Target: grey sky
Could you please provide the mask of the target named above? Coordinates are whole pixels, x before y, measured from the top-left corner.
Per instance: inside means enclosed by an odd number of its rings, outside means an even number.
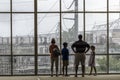
[[[13,35],[32,35],[34,30],[34,15],[32,14],[13,14]],[[42,14],[38,14],[38,33],[42,33],[43,34],[53,32],[55,32],[56,28],[53,28],[58,25],[59,19],[59,14],[55,13],[57,14],[48,14],[50,15]],[[13,0],[13,11],[29,11],[34,11],[34,0]],[[59,11],[59,0],[38,0],[38,11]],[[102,23],[100,24],[105,23],[106,19],[106,14],[86,14],[86,22],[87,30],[90,30],[92,26],[96,23],[97,24]],[[0,27],[1,33],[0,31],[0,36],[8,36],[11,35],[7,32],[10,32],[10,15],[8,14],[4,14],[0,13]],[[106,8],[107,0],[86,0],[86,10],[100,10],[104,11],[108,8]],[[0,12],[3,11],[9,11],[9,0],[0,0]],[[74,3],[73,6],[69,9],[67,9],[70,5],[73,0],[62,0],[62,10],[65,11],[73,10],[74,8]],[[67,29],[71,28],[74,23],[74,21],[73,21],[62,19],[63,22],[62,23],[63,30],[66,30],[67,32]],[[119,0],[109,0],[110,4],[110,10],[120,10],[119,5]],[[83,26],[83,14],[80,13],[79,16],[79,30],[82,30]],[[83,0],[77,0],[79,1],[78,3],[79,11],[82,11],[83,9]],[[113,14],[111,15],[110,16],[110,21],[113,20],[117,19],[119,16],[119,14]],[[74,16],[74,14],[63,14],[61,15],[65,18],[73,18]],[[98,3],[100,4],[97,4]]]

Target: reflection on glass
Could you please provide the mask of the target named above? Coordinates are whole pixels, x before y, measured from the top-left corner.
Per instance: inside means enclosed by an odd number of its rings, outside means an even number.
[[[101,55],[103,56],[97,56],[96,54],[95,60],[95,64],[97,71],[97,73],[106,73],[107,71],[107,60],[106,56]],[[90,56],[88,55],[86,58],[86,73],[89,73],[90,71],[90,67],[88,65],[89,60],[88,62]],[[93,71],[94,73],[94,70]]]
[[[13,8],[12,6],[13,10],[13,11],[22,12],[33,12],[34,10],[34,0],[12,0]]]
[[[50,14],[46,13],[48,14],[38,14],[38,54],[49,54],[49,46],[51,42],[51,39],[54,38],[55,38],[56,42],[56,43],[58,46],[59,48],[59,40],[60,40],[59,36],[60,32],[60,28],[59,15],[57,14]]]
[[[50,61],[50,56],[39,56],[38,59],[38,73],[41,74],[50,74],[50,64],[51,66]],[[96,56],[95,60],[96,64],[95,62],[96,66],[96,68],[98,73],[106,73],[107,71],[107,60],[106,56]],[[74,55],[70,55],[69,58],[68,73],[71,74],[75,74],[74,63]],[[88,67],[88,64],[89,56],[90,55],[86,56],[86,73],[89,73],[90,69],[90,67]],[[79,67],[78,74],[81,74],[81,64]],[[61,62],[61,67],[63,65]]]
[[[34,31],[34,15],[32,14],[13,14],[13,53],[16,54],[22,55],[23,54],[27,55],[28,54],[34,54],[34,35],[33,37]]]
[[[78,34],[83,34],[83,15],[81,14],[76,13],[78,14],[75,13],[75,14],[70,13],[72,14],[68,13],[70,14],[64,13],[66,14],[62,14],[62,43],[65,42],[69,43],[68,44],[68,48],[71,54],[72,53],[73,53],[71,49],[71,46],[73,42],[78,40]]]
[[[85,6],[86,9],[84,10],[89,11],[106,11],[107,9],[107,0],[85,0],[85,2],[86,8]]]
[[[10,0],[0,0],[0,11],[4,11],[9,12],[10,10]]]
[[[11,73],[11,57],[9,56],[0,56],[0,75],[10,75]]]
[[[109,0],[109,10],[112,11],[120,11],[120,0]]]
[[[39,56],[38,59],[38,74],[50,74],[51,70],[50,69],[51,65],[50,60],[50,56]]]
[[[83,0],[62,0],[62,11],[67,11],[69,12],[72,11],[70,12],[75,11],[83,11]]]
[[[120,26],[119,28],[120,24],[120,14],[118,13],[112,13],[108,16],[110,16],[109,21],[109,53],[119,53],[120,51]]]
[[[106,14],[102,14],[104,13],[100,14],[96,13],[95,15],[95,13],[91,14],[93,13],[88,14],[90,13],[86,14],[86,31],[85,38],[87,42],[91,45],[97,46],[96,47],[96,53],[99,54],[106,54],[107,48],[107,24],[105,23],[107,23],[106,19],[107,21],[106,16]]]
[[[47,12],[52,11],[59,11],[59,2],[61,1],[57,0],[40,0],[36,1],[38,2],[37,6],[38,4],[37,8],[38,6],[38,12],[43,11]]]
[[[113,55],[109,56],[109,69],[110,73],[120,73],[120,55]]]
[[[23,75],[30,74],[34,74],[35,70],[34,72],[34,65],[35,67],[34,60],[34,56],[14,56],[13,59],[13,72],[14,74]]]
[[[10,37],[10,14],[0,14],[0,55],[6,55],[10,54],[10,40],[11,42]]]

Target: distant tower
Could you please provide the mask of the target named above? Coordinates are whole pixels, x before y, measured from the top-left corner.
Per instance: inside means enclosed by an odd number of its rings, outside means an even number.
[[[74,22],[73,27],[69,29],[70,34],[69,32],[70,38],[69,36],[70,40],[70,41],[74,41],[78,39],[78,12],[77,14],[78,10],[78,0],[73,0],[73,1],[69,7],[66,9],[70,9],[72,7],[73,3],[75,3],[74,6],[74,10],[75,14],[74,12],[74,18],[63,18],[69,20],[73,20]]]
[[[119,1],[119,11],[120,9],[120,0]],[[119,14],[119,19],[120,17],[120,12]]]
[[[78,10],[78,0],[75,0],[75,12],[76,12],[74,16],[75,20],[74,23],[75,21],[74,25],[75,23],[74,30],[74,36],[73,34],[75,41],[77,39],[78,33],[78,12],[77,14]]]

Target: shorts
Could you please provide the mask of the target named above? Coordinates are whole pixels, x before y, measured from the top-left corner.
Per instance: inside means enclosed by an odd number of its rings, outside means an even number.
[[[85,53],[75,53],[75,60],[74,64],[76,65],[80,65],[79,64],[81,61],[81,65],[85,65],[85,61],[86,57],[85,58]]]
[[[69,65],[69,64],[68,60],[63,60],[63,66],[65,66]]]

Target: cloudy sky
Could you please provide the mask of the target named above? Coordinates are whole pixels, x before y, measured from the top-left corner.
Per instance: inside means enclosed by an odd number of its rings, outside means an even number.
[[[25,35],[33,35],[34,31],[34,14],[30,13],[32,14],[13,14],[13,34],[14,36]],[[59,25],[59,14],[55,13],[54,14],[48,13],[50,14],[41,13],[43,14],[38,14],[38,32],[39,34],[43,34],[55,32],[58,28],[57,28]],[[95,23],[96,24],[101,24],[106,23],[106,16],[108,16],[104,13],[86,13],[86,30],[91,30]],[[13,12],[33,12],[34,10],[34,0],[13,0]],[[59,11],[59,0],[38,0],[38,11]],[[10,14],[8,13],[0,13],[0,36],[10,36]],[[107,1],[108,0],[86,0],[86,6],[85,6],[87,11],[106,11],[107,9],[107,5],[106,7]],[[62,15],[62,29],[68,31],[71,27],[72,29],[73,23],[74,25],[74,20],[70,20],[75,18],[73,13],[67,14],[69,13],[65,13],[63,14]],[[62,11],[69,11],[74,10],[74,2],[73,4],[70,8],[70,6],[73,1],[74,0],[62,0]],[[0,0],[0,12],[9,12],[10,10],[10,0]],[[110,6],[109,10],[115,11],[116,10],[120,10],[119,5],[119,0],[109,0],[109,6]],[[79,19],[78,23],[79,27],[79,31],[82,31],[83,29],[83,14],[81,13],[79,13]],[[79,11],[83,11],[83,0],[78,0],[78,7]],[[117,14],[110,14],[110,21],[112,21],[118,18],[119,18],[119,14],[115,13]],[[67,18],[69,19],[64,19]],[[100,4],[97,4],[98,3]]]

